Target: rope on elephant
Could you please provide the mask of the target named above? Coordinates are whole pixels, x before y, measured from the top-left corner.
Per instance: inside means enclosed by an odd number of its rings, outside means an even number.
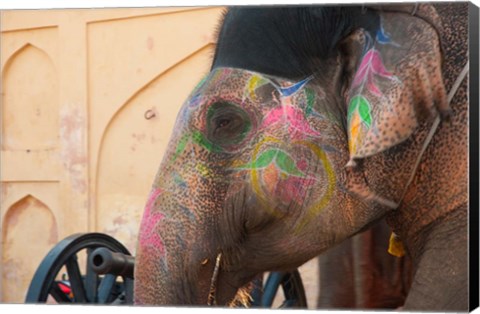
[[[441,120],[440,116],[437,116],[434,121],[421,149],[417,159],[413,168],[413,170],[402,194],[399,202],[396,207],[397,208],[401,203],[410,185],[414,178],[417,169],[420,163],[422,157],[425,151],[432,139],[439,125]],[[464,80],[469,69],[469,62],[467,62],[459,75],[453,85],[447,97],[448,104],[450,104],[458,89],[463,80]]]
[[[422,157],[425,151],[432,139],[439,125],[441,120],[440,116],[437,116],[434,121],[430,130],[421,149],[409,179],[401,196],[400,201],[394,208],[395,210],[400,205],[407,191],[409,186],[413,180],[417,169],[420,163]],[[393,231],[390,236],[388,252],[392,255],[397,257],[401,257],[405,254],[405,250],[402,242],[400,238]],[[465,78],[469,68],[469,63],[468,61],[454,83],[447,97],[448,104],[450,104],[457,91],[460,85]]]
[[[441,121],[441,117],[437,116],[433,122],[432,126],[421,148],[418,156],[410,176],[401,195],[399,202],[397,204],[393,201],[376,194],[368,196],[373,200],[380,204],[388,207],[392,209],[398,209],[404,198],[408,190],[408,188],[412,182],[415,176],[416,172],[421,160],[424,153],[431,141]],[[451,102],[462,82],[465,78],[468,72],[469,68],[469,62],[467,62],[454,83],[450,91],[447,96],[447,101],[449,105]]]
[[[216,258],[215,268],[214,269],[211,280],[210,291],[208,296],[207,305],[210,306],[215,305],[216,303],[215,299],[216,287],[220,265],[222,254],[223,253],[219,253]]]

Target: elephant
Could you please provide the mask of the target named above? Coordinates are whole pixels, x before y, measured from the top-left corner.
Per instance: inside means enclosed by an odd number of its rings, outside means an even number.
[[[411,284],[411,262],[408,256],[401,256],[402,252],[392,251],[390,242],[391,236],[391,230],[386,221],[382,220],[374,225],[366,231],[360,233],[323,253],[318,257],[319,271],[319,291],[317,299],[317,309],[399,309],[403,306]]]
[[[210,71],[196,86],[179,111],[172,135],[148,197],[140,226],[136,255],[134,301],[137,305],[229,305],[245,293],[250,281],[263,272],[292,270],[321,253],[328,253],[385,218],[412,263],[412,281],[403,309],[408,310],[463,311],[468,310],[468,191],[467,162],[468,102],[467,3],[418,3],[414,4],[378,4],[341,6],[231,7],[223,15]]]

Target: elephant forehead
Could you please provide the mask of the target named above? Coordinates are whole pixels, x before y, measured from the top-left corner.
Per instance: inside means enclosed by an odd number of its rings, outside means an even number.
[[[296,82],[276,77],[265,75],[261,73],[235,68],[216,68],[209,73],[198,85],[191,94],[195,95],[200,94],[213,96],[214,95],[221,95],[224,97],[230,95],[242,99],[246,97],[255,98],[257,89],[267,85],[280,96],[289,97],[302,89],[311,80],[311,76]]]
[[[257,125],[273,108],[288,107],[300,107],[306,116],[310,115],[317,100],[324,97],[324,93],[311,83],[312,77],[305,78],[296,82],[237,68],[216,68],[200,81],[190,95],[183,107],[179,119],[198,130],[205,131],[207,118],[217,108],[225,108],[225,104],[234,105],[229,108],[236,107],[243,111],[249,118],[252,125]],[[215,106],[219,103],[224,105]]]

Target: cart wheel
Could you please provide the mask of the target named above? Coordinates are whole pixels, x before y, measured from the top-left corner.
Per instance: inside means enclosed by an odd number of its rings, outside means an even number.
[[[307,303],[303,284],[298,270],[291,272],[271,272],[269,275],[263,288],[263,292],[255,291],[252,293],[254,296],[253,306],[267,308],[271,308],[276,295],[280,286],[282,286],[284,296],[284,300],[280,307],[281,308],[307,308]]]
[[[27,292],[26,303],[44,303],[51,300],[49,296],[59,303],[86,303],[109,304],[133,304],[133,279],[125,276],[119,276],[112,274],[99,275],[93,271],[91,264],[87,262],[91,253],[97,248],[104,247],[114,252],[119,252],[127,255],[131,255],[127,249],[119,242],[106,234],[98,233],[78,233],[70,236],[59,242],[44,258],[34,275]],[[84,273],[80,269],[85,269]]]

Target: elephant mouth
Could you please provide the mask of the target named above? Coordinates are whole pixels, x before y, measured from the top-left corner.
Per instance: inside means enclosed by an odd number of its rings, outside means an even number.
[[[222,253],[218,253],[216,260],[210,283],[209,293],[207,299],[207,306],[220,306],[235,307],[239,306],[247,308],[253,300],[251,296],[251,292],[253,288],[253,283],[249,279],[247,284],[238,286],[234,284],[229,283],[227,278],[218,278],[228,274],[232,274],[223,267],[221,271]],[[222,294],[217,296],[217,289]],[[222,275],[219,274],[222,270]]]

